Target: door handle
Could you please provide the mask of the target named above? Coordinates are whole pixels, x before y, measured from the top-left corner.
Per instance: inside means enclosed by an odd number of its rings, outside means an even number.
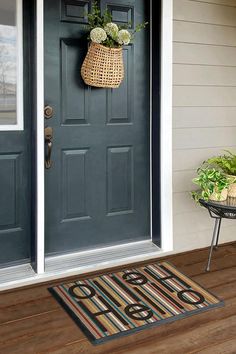
[[[52,164],[51,157],[52,148],[53,130],[51,127],[46,127],[44,131],[45,135],[45,168],[48,169],[50,168]]]

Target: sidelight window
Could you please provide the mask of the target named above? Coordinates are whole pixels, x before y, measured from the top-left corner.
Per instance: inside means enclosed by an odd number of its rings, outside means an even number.
[[[0,130],[19,130],[23,129],[23,79],[22,54],[23,50],[22,35],[22,0],[1,0],[0,5]]]

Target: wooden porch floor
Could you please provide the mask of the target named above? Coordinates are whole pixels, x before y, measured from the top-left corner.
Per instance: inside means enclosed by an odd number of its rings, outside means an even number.
[[[214,252],[212,263],[211,273],[204,273],[208,250],[204,249],[177,255],[165,257],[185,273],[220,297],[225,300],[225,307],[216,309],[155,328],[144,330],[138,333],[108,342],[98,346],[93,346],[86,338],[66,313],[51,296],[47,290],[49,283],[7,292],[0,294],[0,353],[19,354],[34,353],[52,353],[56,354],[83,353],[109,353],[148,354],[152,353],[159,354],[171,354],[198,353],[211,354],[236,353],[236,243],[219,246],[218,250]]]

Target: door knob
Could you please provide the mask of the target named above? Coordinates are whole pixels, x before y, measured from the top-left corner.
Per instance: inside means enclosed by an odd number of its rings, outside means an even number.
[[[45,168],[48,169],[51,167],[52,163],[51,159],[52,145],[53,133],[53,129],[50,127],[46,127],[44,131],[45,137]]]
[[[49,119],[53,117],[54,112],[52,107],[48,105],[47,104],[44,108],[44,117],[47,119]]]

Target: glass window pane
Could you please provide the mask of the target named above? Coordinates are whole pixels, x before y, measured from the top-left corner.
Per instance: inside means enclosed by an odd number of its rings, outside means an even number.
[[[17,96],[17,88],[16,84],[17,80],[17,37],[16,14],[16,0],[1,0],[0,3],[0,125],[11,124],[17,124],[17,112],[16,108]]]

